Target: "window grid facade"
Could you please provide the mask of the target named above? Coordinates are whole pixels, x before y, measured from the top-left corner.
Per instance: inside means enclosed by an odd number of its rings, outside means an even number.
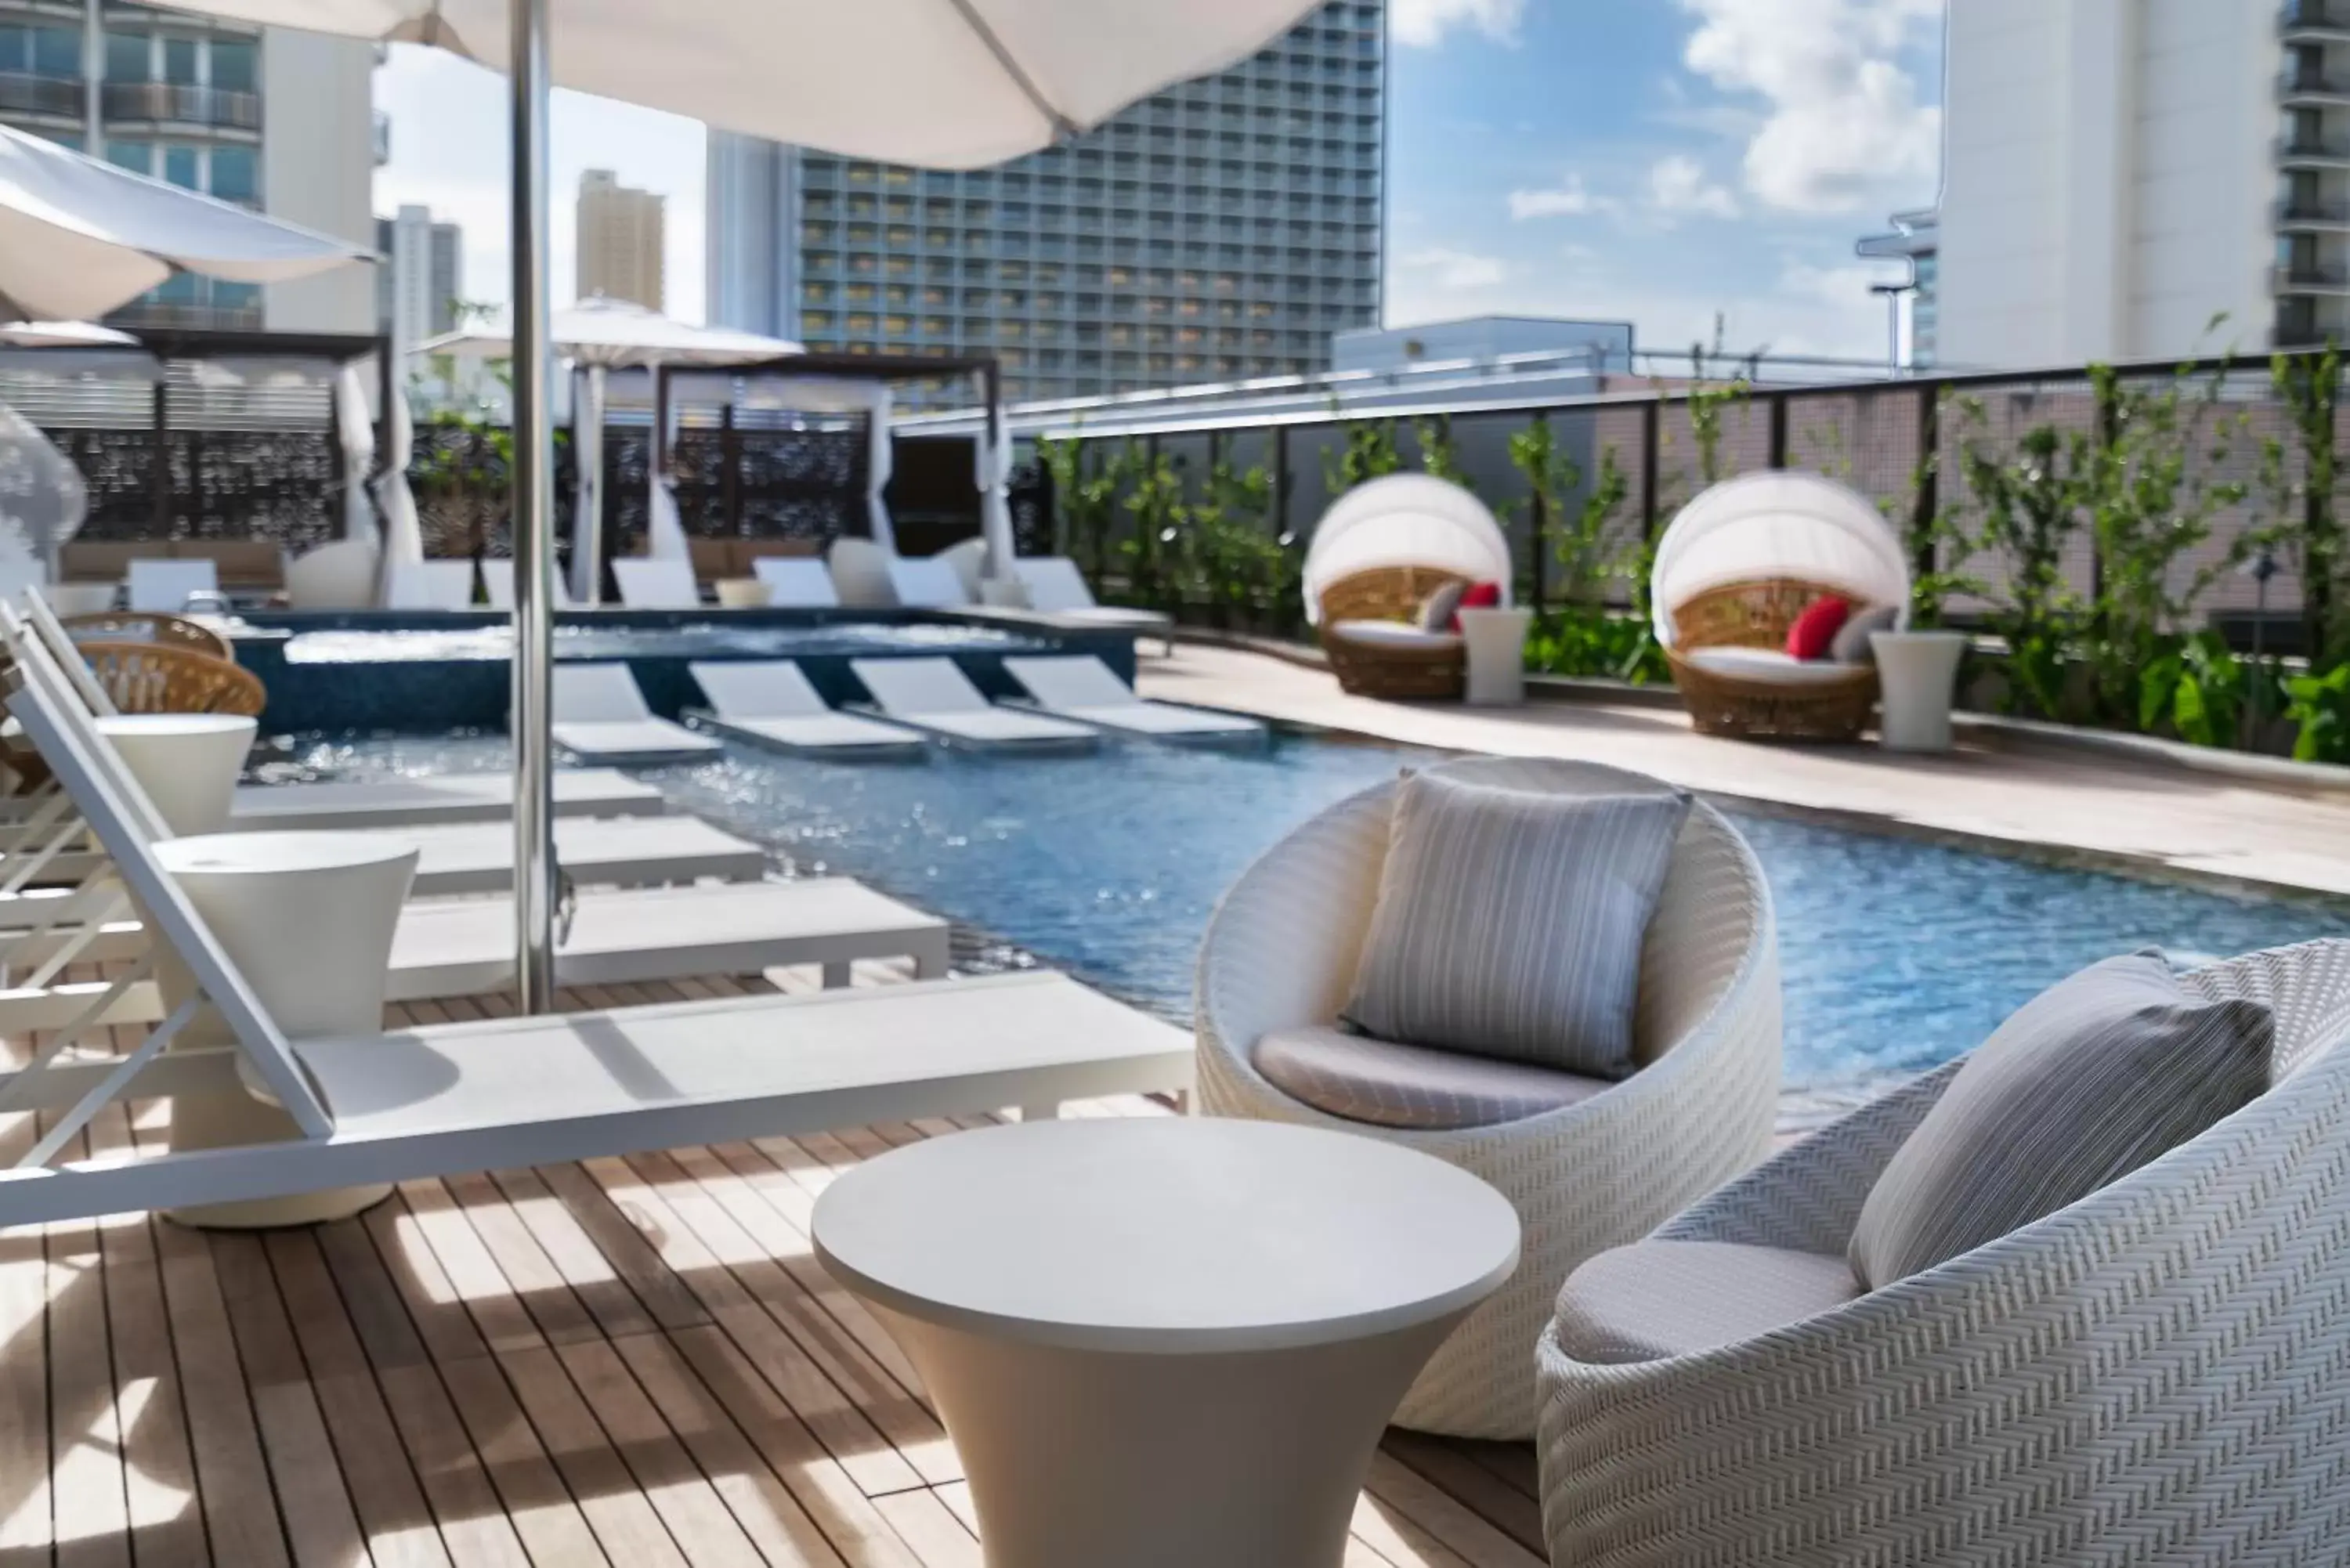
[[[795,337],[813,350],[860,353],[994,353],[1010,399],[1077,397],[1192,382],[1325,369],[1331,333],[1378,323],[1382,253],[1385,65],[1382,0],[1335,0],[1275,44],[1228,72],[1168,88],[1073,141],[983,171],[927,171],[797,150],[777,203],[782,304],[772,322],[733,322]]]

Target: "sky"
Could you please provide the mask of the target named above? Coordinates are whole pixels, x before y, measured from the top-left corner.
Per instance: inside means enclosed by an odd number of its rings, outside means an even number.
[[[1901,269],[1856,259],[1852,245],[1895,211],[1931,204],[1938,184],[1941,0],[1391,0],[1387,325],[1399,326],[1491,312],[1633,320],[1642,347],[1673,350],[1714,338],[1717,312],[1727,350],[1882,358],[1886,307],[1867,286]],[[376,76],[377,106],[391,115],[392,160],[376,172],[376,210],[418,202],[465,227],[465,296],[493,306],[505,299],[505,125],[499,80],[437,51],[396,45]],[[601,167],[666,197],[669,310],[690,321],[702,319],[704,132],[696,121],[560,90],[553,107],[555,300],[573,297],[573,202],[582,170]]]

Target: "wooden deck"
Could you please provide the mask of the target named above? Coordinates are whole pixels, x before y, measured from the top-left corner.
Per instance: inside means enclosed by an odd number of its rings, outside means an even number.
[[[764,1564],[977,1568],[982,1557],[958,1462],[910,1368],[883,1331],[828,1279],[806,1243],[811,1203],[834,1174],[865,1158],[958,1125],[928,1121],[410,1183],[359,1220],[274,1233],[198,1233],[148,1214],[0,1231],[0,1568],[513,1565],[671,1568]],[[1389,1433],[1357,1512],[1348,1568],[1538,1568],[1542,1561],[1532,1449]],[[713,980],[574,992],[564,1005],[588,1008],[720,994],[743,983]],[[86,1135],[99,1150],[155,1145],[166,1108],[111,1108]],[[396,1022],[473,1018],[495,1008],[453,1001],[393,1009]],[[1072,1106],[1071,1115],[1169,1115],[1166,1106],[1138,1100]],[[37,1134],[22,1116],[0,1138],[12,1157]],[[892,978],[889,966],[859,966],[862,981]]]

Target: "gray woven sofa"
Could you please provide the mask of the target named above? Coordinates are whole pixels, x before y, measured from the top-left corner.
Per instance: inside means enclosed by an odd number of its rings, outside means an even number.
[[[1586,1257],[1644,1235],[1688,1203],[1763,1158],[1774,1127],[1781,1068],[1781,1013],[1775,924],[1762,870],[1737,830],[1702,801],[1690,810],[1642,948],[1636,1030],[1641,1070],[1575,1103],[1514,1119],[1441,1130],[1405,1129],[1340,1117],[1291,1096],[1257,1069],[1252,1048],[1269,1033],[1332,1023],[1346,1004],[1378,891],[1395,792],[1392,783],[1362,793],[1310,819],[1256,862],[1225,895],[1203,940],[1197,981],[1198,1093],[1201,1112],[1326,1127],[1410,1146],[1481,1176],[1513,1201],[1526,1227],[1520,1271],[1445,1343],[1405,1399],[1396,1420],[1408,1428],[1463,1436],[1524,1440],[1534,1432],[1533,1353],[1561,1282]],[[1594,764],[1495,757],[1447,764],[1447,771],[1502,787],[1591,794],[1653,792],[1656,780]]]
[[[1970,1565],[2340,1563],[2350,1550],[2350,941],[2324,941],[2252,954],[2187,976],[2192,992],[2265,1001],[2275,1012],[2274,1086],[2200,1136],[2044,1219],[1877,1291],[1700,1352],[1603,1365],[1575,1360],[1555,1324],[1538,1349],[1541,1486],[1553,1568],[1963,1562]],[[1712,1194],[1659,1230],[1659,1240],[1741,1243],[1841,1260],[1873,1181],[1959,1071],[1955,1062],[1850,1115]]]

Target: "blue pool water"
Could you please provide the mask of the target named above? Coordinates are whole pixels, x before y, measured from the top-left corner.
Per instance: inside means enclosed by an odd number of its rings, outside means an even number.
[[[730,626],[691,621],[673,626],[557,626],[553,649],[557,659],[632,659],[852,657],[878,653],[1022,652],[1045,645],[996,628],[966,624],[863,622],[847,619],[804,626]],[[341,628],[297,632],[285,643],[284,658],[292,664],[486,660],[505,661],[514,649],[511,621],[484,617],[479,625],[390,629]]]
[[[681,806],[772,846],[796,869],[849,874],[978,929],[982,962],[1018,962],[1032,954],[1180,1022],[1188,1022],[1193,952],[1217,897],[1253,857],[1315,810],[1439,754],[1334,739],[1284,736],[1259,754],[1115,744],[1090,757],[984,759],[941,753],[926,765],[857,765],[795,760],[733,745],[723,762],[647,773]],[[2183,960],[2350,932],[2350,916],[2316,906],[2236,898],[1753,815],[1736,815],[1765,866],[1779,915],[1785,1000],[1787,1088],[1802,1099],[1830,1105],[1966,1050],[2035,992],[2089,961],[2150,944]],[[434,771],[504,765],[503,739],[317,745],[307,760],[329,771]]]

